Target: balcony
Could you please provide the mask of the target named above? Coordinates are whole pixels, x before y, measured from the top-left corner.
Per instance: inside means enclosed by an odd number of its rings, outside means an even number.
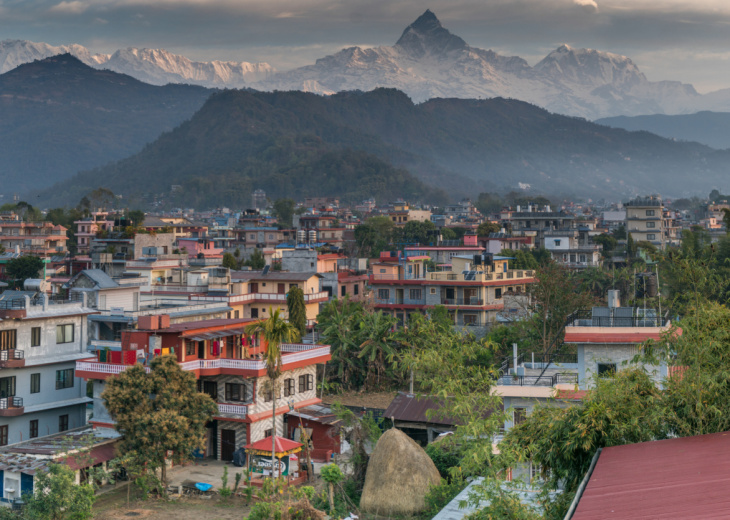
[[[0,368],[17,368],[25,366],[24,354],[23,350],[12,349],[8,350],[0,351]]]
[[[225,374],[256,377],[264,374],[266,369],[265,361],[260,360],[219,359],[198,359],[180,363],[181,368],[185,371],[194,372],[198,375],[205,375],[209,376]],[[324,363],[330,359],[330,346],[326,345],[291,344],[282,344],[282,370],[288,370],[309,364]],[[109,376],[120,374],[132,365],[104,363],[88,360],[76,361],[76,376],[85,378],[98,379],[104,379]],[[149,366],[145,366],[145,371],[150,372]]]
[[[218,411],[220,414],[244,416],[248,414],[248,405],[229,404],[217,403]]]
[[[468,298],[452,298],[450,299],[446,298],[442,298],[441,303],[442,305],[451,306],[482,306],[486,304],[483,299],[475,297],[470,297]]]
[[[509,271],[496,273],[479,271],[472,271],[468,274],[448,272],[433,272],[428,273],[430,281],[445,282],[488,282],[504,280],[518,280],[531,278],[535,275],[533,270],[507,270]]]
[[[563,384],[578,385],[578,373],[558,373],[553,375],[531,376],[503,375],[498,379],[497,384],[507,386],[538,386],[553,387],[559,384]]]
[[[0,398],[0,417],[13,417],[21,415],[24,413],[23,399],[20,397],[11,396],[13,397]]]

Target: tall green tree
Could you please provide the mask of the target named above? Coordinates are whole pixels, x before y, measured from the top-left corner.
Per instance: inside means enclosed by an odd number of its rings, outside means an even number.
[[[538,406],[521,424],[510,429],[499,449],[516,460],[532,463],[542,468],[547,490],[564,489],[564,494],[547,507],[549,518],[563,518],[568,507],[598,448],[662,439],[668,435],[661,393],[644,370],[635,367],[621,371],[611,377],[596,377],[594,388],[580,405],[565,408],[550,405]]]
[[[238,262],[233,254],[229,253],[230,252],[225,252],[222,259],[222,267],[225,267],[235,271],[238,267]]]
[[[291,323],[298,331],[301,338],[306,334],[306,322],[307,324],[306,307],[304,297],[304,293],[302,289],[298,287],[291,287],[287,297],[287,302],[289,323]]]
[[[144,211],[140,210],[132,210],[127,212],[127,218],[131,221],[133,226],[139,227],[143,226],[145,219],[145,215]]]
[[[501,227],[499,224],[492,222],[484,222],[478,226],[477,231],[477,236],[487,236],[491,233],[495,232],[495,233],[500,231]]]
[[[266,264],[265,258],[262,251],[257,248],[256,247],[251,254],[248,260],[244,261],[242,265],[250,267],[253,269],[263,269]]]
[[[42,259],[34,256],[27,255],[12,259],[7,263],[5,271],[6,275],[9,280],[13,280],[15,287],[22,288],[24,280],[29,279],[38,278],[40,273],[43,269],[44,264]]]
[[[293,224],[293,218],[295,211],[295,206],[296,204],[294,200],[290,198],[281,198],[276,200],[273,204],[274,213],[277,218],[278,223],[285,228],[291,228]]]
[[[105,401],[107,409],[116,424],[116,429],[124,435],[117,448],[121,456],[132,454],[136,460],[147,461],[148,467],[161,470],[162,482],[166,485],[166,466],[167,454],[171,451],[173,463],[181,463],[192,459],[193,452],[204,447],[206,424],[217,410],[216,403],[206,394],[198,392],[194,374],[183,371],[174,356],[166,355],[152,359],[149,375],[141,364],[136,364],[118,375],[107,378],[106,387],[101,396]]]
[[[280,344],[301,341],[301,336],[295,326],[285,320],[278,309],[274,310],[270,308],[268,318],[262,322],[258,322],[250,325],[245,329],[247,334],[252,335],[260,334],[267,343],[267,347],[265,355],[266,372],[268,379],[268,389],[264,389],[271,392],[272,402],[272,472],[276,467],[275,446],[277,433],[276,422],[276,402],[279,394],[278,381],[281,375],[283,362]]]

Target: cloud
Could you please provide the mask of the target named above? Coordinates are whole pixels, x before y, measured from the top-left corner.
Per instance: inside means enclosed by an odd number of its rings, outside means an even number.
[[[594,1],[596,0],[573,0],[575,4],[582,7],[586,7],[594,9],[596,12],[598,9],[598,4]]]
[[[53,13],[68,14],[80,14],[87,10],[88,6],[82,2],[78,0],[66,1],[65,0],[55,5],[48,10]]]

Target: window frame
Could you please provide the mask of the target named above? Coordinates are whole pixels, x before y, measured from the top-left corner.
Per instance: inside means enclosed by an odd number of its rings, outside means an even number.
[[[388,289],[378,289],[378,299],[385,300],[389,300],[390,298],[390,290]]]
[[[9,329],[0,331],[0,351],[12,350],[16,349],[17,345],[17,329]]]
[[[284,397],[290,397],[296,394],[296,386],[294,378],[286,378],[284,381]]]
[[[298,385],[298,390],[300,394],[304,392],[313,390],[314,384],[314,378],[312,374],[304,374],[299,376]]]
[[[39,419],[29,420],[29,438],[35,438],[39,436]]]
[[[41,346],[42,336],[42,327],[31,327],[31,347],[37,347]]]
[[[64,432],[69,430],[69,415],[67,414],[62,414],[64,415],[59,415],[59,429],[58,427],[59,432]]]
[[[0,398],[7,398],[14,397],[17,391],[17,387],[16,385],[17,381],[16,376],[8,376],[4,377],[0,377]],[[4,393],[8,395],[3,395],[2,388],[4,381],[7,381],[7,389]]]
[[[64,369],[56,370],[56,390],[61,390],[75,387],[75,376],[73,367],[68,369]]]
[[[4,446],[8,445],[9,441],[9,425],[0,425],[0,446]]]
[[[56,326],[56,344],[68,344],[74,342],[75,332],[75,327],[73,323],[68,324],[60,324]],[[68,337],[68,332],[70,329],[70,340]]]
[[[40,393],[41,389],[41,373],[30,373],[30,393],[32,394],[36,393]]]

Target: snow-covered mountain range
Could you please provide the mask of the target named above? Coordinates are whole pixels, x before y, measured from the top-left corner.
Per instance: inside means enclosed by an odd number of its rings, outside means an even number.
[[[532,67],[519,56],[505,56],[468,45],[464,40],[448,31],[431,11],[427,11],[406,28],[395,45],[372,48],[351,47],[317,60],[314,64],[278,73],[267,63],[229,62],[198,62],[161,50],[131,48],[117,51],[113,55],[95,54],[80,45],[54,47],[46,44],[15,40],[0,41],[0,74],[22,63],[68,51],[90,66],[110,69],[156,85],[168,83],[187,83],[213,87],[241,88],[249,87],[261,90],[298,90],[326,94],[347,90],[369,91],[378,87],[399,88],[417,102],[433,98],[481,98],[502,97],[523,100],[557,113],[593,119],[621,115],[692,113],[701,110],[730,111],[730,88],[701,96],[691,85],[673,81],[650,82],[629,57],[590,49],[575,49],[563,44]]]
[[[629,58],[610,53],[587,49],[574,49],[564,44],[532,67],[522,58],[515,56],[503,56],[492,51],[469,46],[464,40],[448,31],[431,11],[427,11],[405,30],[395,45],[367,49],[352,47],[318,60],[315,64],[275,74],[253,87],[268,90],[302,90],[323,93],[357,89],[366,91],[378,87],[393,87],[403,90],[417,102],[436,97],[477,98],[500,97],[520,99],[562,114],[580,116],[592,119],[608,114],[680,113],[691,111],[701,104],[702,98],[691,85],[668,81],[650,82]]]
[[[274,68],[265,63],[254,63],[225,61],[197,62],[180,55],[173,54],[163,49],[142,49],[130,48],[118,50],[112,54],[96,54],[81,45],[55,46],[21,40],[5,40],[0,43],[0,73],[4,73],[22,64],[60,54],[69,53],[88,65],[100,69],[107,69],[132,76],[141,81],[155,85],[162,85],[170,83],[185,83],[209,87],[232,88],[240,88],[264,79],[274,73]]]

